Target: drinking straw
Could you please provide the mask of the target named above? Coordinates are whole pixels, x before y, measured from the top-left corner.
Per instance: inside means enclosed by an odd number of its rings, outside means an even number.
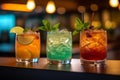
[[[94,16],[94,12],[92,12],[92,14],[90,24],[90,29],[92,29],[93,28],[92,23]]]
[[[84,12],[81,13],[82,19],[83,24],[84,22]]]

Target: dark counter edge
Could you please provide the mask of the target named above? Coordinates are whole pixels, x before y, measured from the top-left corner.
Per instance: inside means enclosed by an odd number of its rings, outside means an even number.
[[[51,70],[41,69],[25,68],[17,67],[16,69],[16,67],[0,66],[0,80],[81,80],[79,79],[84,80],[120,80],[120,75],[115,75],[99,74],[92,73],[78,72],[62,71]]]

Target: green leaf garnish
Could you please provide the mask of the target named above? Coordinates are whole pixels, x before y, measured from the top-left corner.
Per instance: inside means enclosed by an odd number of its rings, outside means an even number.
[[[49,21],[48,23],[48,21],[44,19],[43,21],[42,19],[43,26],[41,26],[40,25],[39,30],[49,31],[53,31],[58,29],[60,24],[61,23],[57,23],[52,26],[51,26]]]
[[[83,24],[82,20],[80,20],[77,16],[75,20],[76,25],[76,29],[73,31],[73,35],[75,35],[79,33],[81,31],[85,29],[89,29],[90,25],[88,22],[84,23]]]
[[[24,31],[22,32],[29,32],[27,31],[37,32],[38,31],[38,27],[30,27],[32,28],[28,27],[30,28],[24,28]]]
[[[30,28],[25,28],[23,32],[27,32],[28,31],[32,29]]]
[[[53,25],[52,30],[57,30],[59,27],[60,23],[57,23]]]
[[[87,22],[85,23],[84,24],[85,29],[89,29],[90,25],[91,24]]]

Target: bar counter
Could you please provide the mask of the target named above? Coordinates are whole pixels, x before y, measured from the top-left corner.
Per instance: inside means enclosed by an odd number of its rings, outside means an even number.
[[[102,80],[120,80],[120,60],[107,60],[106,65],[104,66],[99,67],[95,66],[89,66],[81,65],[80,60],[81,59],[73,59],[71,60],[71,64],[67,65],[55,64],[48,64],[48,62],[46,58],[40,58],[38,63],[30,64],[22,64],[16,63],[15,58],[16,57],[0,57],[0,80],[31,80],[62,80],[66,80],[64,79],[71,80]]]

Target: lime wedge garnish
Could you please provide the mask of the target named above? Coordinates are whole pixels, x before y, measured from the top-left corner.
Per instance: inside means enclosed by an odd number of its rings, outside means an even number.
[[[18,35],[17,39],[20,44],[27,45],[31,43],[32,43],[32,42],[35,38],[35,36],[31,35]]]
[[[10,33],[22,34],[24,30],[23,28],[19,26],[17,26],[13,27],[10,31]]]

